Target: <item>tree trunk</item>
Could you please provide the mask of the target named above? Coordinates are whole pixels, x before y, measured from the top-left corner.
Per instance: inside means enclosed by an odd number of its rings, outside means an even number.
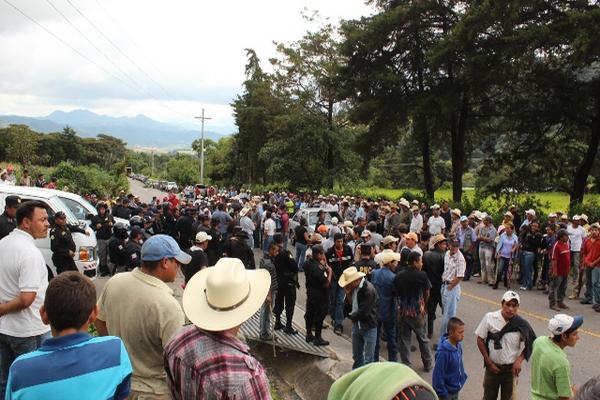
[[[573,179],[573,186],[570,198],[570,207],[583,202],[587,180],[595,159],[597,155],[600,142],[600,96],[596,96],[596,114],[592,119],[591,132],[586,153],[576,170]]]
[[[435,191],[434,187],[430,151],[430,140],[426,117],[422,114],[418,114],[415,119],[415,133],[421,146],[422,163],[423,171],[423,178],[426,195],[429,200],[434,200],[434,195]]]
[[[463,178],[465,163],[465,156],[466,119],[468,114],[468,96],[466,92],[463,93],[461,108],[458,115],[453,114],[451,118],[451,136],[452,140],[451,147],[452,177],[453,199],[454,202],[460,203],[462,199]]]

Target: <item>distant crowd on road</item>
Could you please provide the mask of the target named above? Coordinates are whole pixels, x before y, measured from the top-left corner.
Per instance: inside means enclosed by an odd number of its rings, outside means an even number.
[[[265,370],[237,337],[241,324],[260,311],[260,340],[273,341],[273,328],[291,336],[299,334],[292,324],[300,273],[306,277],[305,340],[315,346],[329,345],[322,335],[329,314],[334,334],[344,335],[343,319],[352,320],[353,371],[339,379],[331,388],[329,399],[360,399],[365,387],[376,388],[373,399],[457,399],[467,380],[461,360],[465,325],[458,317],[462,282],[473,277],[495,289],[505,285],[499,310],[485,315],[475,331],[485,367],[483,399],[511,399],[524,360],[529,361],[532,372],[531,399],[570,399],[583,393],[571,384],[570,365],[563,348],[576,345],[583,317],[564,314],[566,292],[600,311],[600,255],[599,226],[583,215],[550,214],[541,225],[535,210],[526,210],[523,220],[515,206],[507,210],[503,223],[495,228],[489,215],[480,211],[450,209],[447,203],[429,205],[402,199],[396,202],[303,193],[193,192],[180,196],[173,191],[146,204],[130,193],[114,199],[86,196],[99,210],[89,223],[97,236],[101,275],[110,276],[97,302],[92,282],[69,266],[48,285],[46,267],[33,239],[46,237],[49,225],[45,208],[34,202],[9,202],[2,217],[15,225],[0,243],[0,255],[6,264],[0,271],[0,383],[8,398],[131,398],[138,399],[271,398]],[[511,286],[519,281],[521,290],[547,289],[550,308],[558,312],[549,322],[549,336],[537,336],[518,312],[522,299]],[[424,381],[410,368],[411,336],[416,335],[424,371],[434,370],[431,384]],[[174,282],[180,268],[185,278],[182,308],[166,283]],[[438,305],[442,309],[438,343],[431,347]],[[388,363],[378,362],[382,343],[386,343]],[[54,235],[67,236],[72,227],[61,225]],[[101,336],[95,338],[87,333],[92,324]],[[66,263],[71,253],[63,253],[56,263]],[[260,262],[256,263],[253,249],[260,249]],[[383,376],[397,377],[393,383]]]

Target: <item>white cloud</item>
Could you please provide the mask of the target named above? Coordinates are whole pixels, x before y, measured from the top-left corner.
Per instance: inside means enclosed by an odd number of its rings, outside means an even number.
[[[33,23],[29,21],[4,2],[0,3],[0,114],[44,115],[56,109],[68,110],[82,108],[114,116],[143,114],[156,119],[190,125],[203,106],[213,119],[207,123],[224,131],[232,131],[233,120],[229,103],[240,91],[244,78],[245,48],[254,48],[264,63],[275,54],[273,41],[287,42],[299,39],[309,27],[300,15],[303,9],[318,10],[321,16],[335,22],[341,19],[358,18],[371,12],[362,0],[268,0],[216,2],[186,0],[164,1],[67,0],[8,0],[96,63],[128,83],[124,84],[83,59]],[[70,1],[145,72],[141,71],[111,45],[70,5]],[[54,10],[48,2],[53,4],[106,55],[114,62],[109,62]],[[132,84],[113,63],[136,82]],[[146,73],[161,84],[162,88],[151,81]],[[133,90],[127,86],[138,86],[139,90]]]

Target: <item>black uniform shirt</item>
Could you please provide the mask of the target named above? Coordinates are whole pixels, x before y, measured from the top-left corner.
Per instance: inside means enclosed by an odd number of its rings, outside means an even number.
[[[4,238],[6,236],[16,228],[16,219],[10,218],[5,211],[1,216],[0,214],[0,239]]]
[[[315,260],[312,259],[305,262],[303,270],[304,269],[306,281],[307,297],[308,297],[307,301],[312,302],[318,302],[323,303],[324,307],[327,307],[327,286],[326,288],[328,274],[326,269]]]

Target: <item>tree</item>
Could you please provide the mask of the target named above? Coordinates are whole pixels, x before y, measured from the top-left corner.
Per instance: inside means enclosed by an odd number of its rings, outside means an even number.
[[[39,138],[39,134],[33,131],[27,125],[10,125],[7,129],[6,141],[8,140],[6,148],[6,158],[24,164],[28,164],[34,162],[36,158],[36,149]]]

